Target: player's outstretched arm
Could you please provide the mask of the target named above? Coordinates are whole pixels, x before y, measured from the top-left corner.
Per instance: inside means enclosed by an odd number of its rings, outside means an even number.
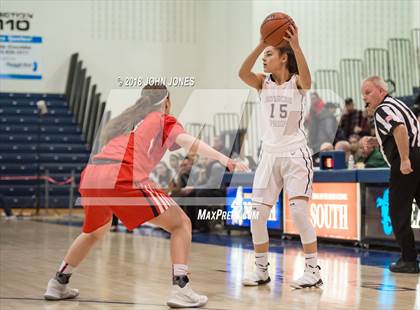
[[[251,71],[258,57],[264,50],[267,45],[261,40],[257,47],[253,50],[251,54],[246,58],[239,71],[239,75],[240,79],[248,85],[258,90],[261,90],[264,78],[264,74],[257,74]]]
[[[284,37],[284,40],[288,41],[290,45],[294,52],[298,68],[299,73],[299,77],[297,83],[299,88],[305,91],[309,90],[311,87],[311,76],[308,65],[299,44],[298,35],[298,30],[296,26],[291,25],[289,30],[286,31],[287,35],[289,35]]]
[[[244,172],[249,170],[244,164],[235,162],[223,154],[217,151],[202,141],[186,133],[183,133],[178,135],[176,139],[176,143],[182,147],[188,152],[196,153],[202,156],[219,161],[223,165],[227,167],[231,171],[242,171]]]

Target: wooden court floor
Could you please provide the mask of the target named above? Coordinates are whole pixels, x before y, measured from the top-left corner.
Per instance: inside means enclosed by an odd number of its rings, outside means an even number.
[[[120,233],[112,233],[93,250],[85,262],[77,269],[72,278],[71,285],[81,291],[78,299],[71,301],[44,301],[42,297],[47,281],[54,273],[68,246],[79,232],[80,228],[31,221],[0,221],[0,309],[44,309],[48,310],[99,309],[168,309],[165,304],[171,284],[171,274],[169,249],[169,240],[160,237],[144,236]],[[197,243],[193,243],[190,264],[192,285],[197,291],[208,295],[209,302],[205,309],[400,309],[420,309],[420,281],[418,275],[396,275],[383,268],[361,265],[359,257],[340,256],[333,253],[320,253],[320,262],[324,283],[323,289],[291,290],[287,284],[302,272],[304,259],[299,249],[285,249],[282,254],[270,253],[271,271],[272,282],[267,286],[255,288],[242,288],[240,281],[246,269],[251,269],[253,265],[253,253],[240,247],[227,247]]]

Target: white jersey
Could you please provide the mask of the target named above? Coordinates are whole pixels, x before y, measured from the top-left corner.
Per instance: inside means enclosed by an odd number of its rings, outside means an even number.
[[[261,122],[263,126],[262,145],[262,150],[271,153],[275,153],[292,152],[301,148],[306,147],[307,143],[303,125],[304,119],[304,96],[298,91],[296,79],[298,75],[293,75],[289,80],[281,85],[277,85],[270,73],[264,80],[260,94],[261,104]]]

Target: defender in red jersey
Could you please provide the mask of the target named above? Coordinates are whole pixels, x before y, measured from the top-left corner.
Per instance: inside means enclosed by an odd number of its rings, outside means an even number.
[[[111,225],[113,213],[117,216],[130,231],[147,221],[167,230],[171,235],[171,252],[173,275],[173,286],[167,305],[171,307],[201,307],[207,303],[208,298],[193,291],[189,284],[187,263],[191,242],[191,221],[173,199],[148,179],[149,174],[159,162],[167,150],[175,150],[182,147],[188,151],[192,149],[200,155],[217,160],[231,170],[247,171],[244,165],[236,163],[199,140],[187,134],[174,117],[169,115],[171,107],[168,89],[161,85],[149,85],[142,89],[141,99],[107,124],[100,138],[103,146],[100,152],[93,157],[82,173],[79,191],[82,197],[85,215],[83,231],[72,244],[54,278],[50,279],[44,297],[49,300],[73,299],[79,295],[78,290],[67,287],[73,269],[80,264],[94,244],[105,236]]]

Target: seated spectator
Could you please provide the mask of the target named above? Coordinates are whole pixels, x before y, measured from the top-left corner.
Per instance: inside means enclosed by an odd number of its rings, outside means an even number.
[[[170,180],[172,179],[172,174],[169,168],[165,162],[162,161],[157,164],[155,168],[150,175],[150,179],[161,187],[165,189],[168,188]]]
[[[350,145],[351,144],[347,141],[341,140],[336,143],[334,150],[338,151],[342,151],[345,152],[345,159],[347,165],[351,154]]]
[[[368,137],[362,137],[360,140],[359,144],[359,148],[361,155],[362,156],[358,159],[358,163],[363,163],[363,167],[368,168],[373,168],[388,167],[388,166],[384,159],[382,154],[376,146],[375,148],[372,144],[366,143],[367,147],[363,149],[363,141],[364,139],[368,139]],[[360,167],[360,165],[357,166]]]
[[[189,180],[193,164],[193,160],[189,157],[185,157],[180,163],[179,167],[179,171],[175,178],[171,180],[168,189],[168,194],[175,198],[176,197],[188,197],[192,191],[192,189],[187,187]]]
[[[172,176],[172,177],[176,177],[179,171],[180,155],[174,153],[170,155],[169,159],[169,163]]]
[[[360,136],[356,134],[352,134],[349,139],[350,147],[350,151],[354,158],[357,163],[359,157],[361,156],[359,144],[360,138]]]
[[[225,187],[223,183],[223,178],[226,168],[217,161],[208,158],[205,159],[206,163],[205,170],[205,182],[202,183],[193,187],[193,192],[196,198],[203,198],[196,200],[202,202],[202,205],[195,206],[195,211],[194,220],[197,221],[198,209],[204,209],[211,210],[217,208],[224,207],[219,205],[215,205],[210,202],[206,202],[206,198],[211,197],[211,198],[218,197],[225,197],[226,193]],[[200,230],[202,232],[209,231],[215,222],[203,221],[195,223],[197,224],[195,228]]]
[[[354,103],[352,98],[347,98],[345,101],[345,109],[340,121],[339,128],[339,138],[342,139],[348,140],[352,134],[357,134],[361,136],[370,135],[371,129],[370,123],[364,112],[359,110],[355,109]]]
[[[334,147],[332,143],[328,142],[325,142],[321,144],[320,148],[320,152],[334,151]]]
[[[319,156],[321,152],[332,151],[334,150],[334,147],[332,143],[328,142],[323,142],[320,147],[320,151],[314,154],[313,154],[312,158],[314,167],[319,167],[320,165],[320,156]]]

